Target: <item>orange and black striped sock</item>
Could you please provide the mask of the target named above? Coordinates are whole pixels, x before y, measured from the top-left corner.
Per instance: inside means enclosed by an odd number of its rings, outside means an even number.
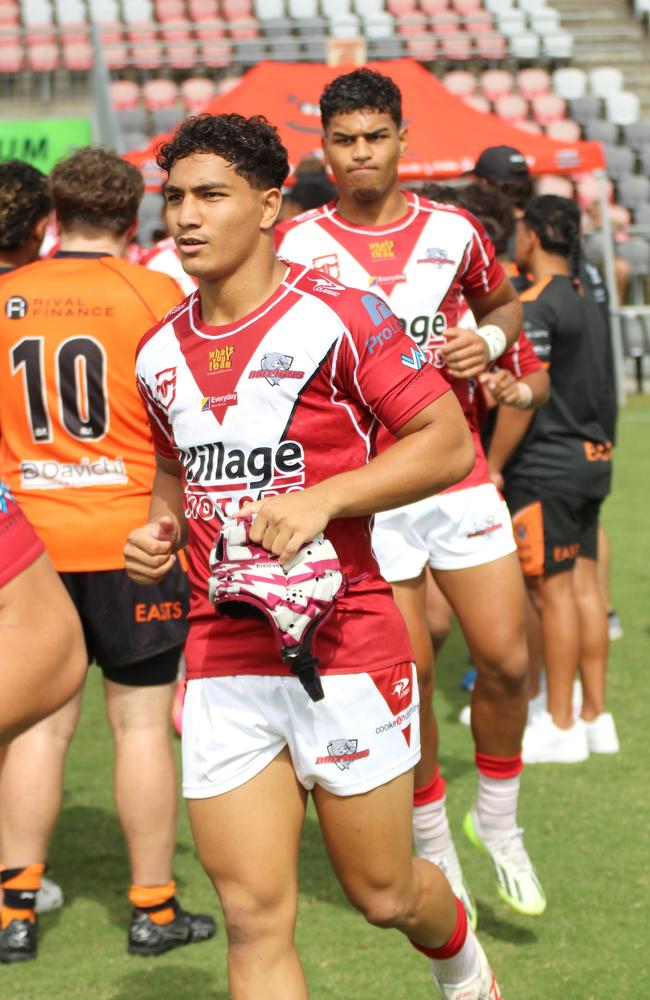
[[[129,890],[129,900],[136,909],[147,914],[154,923],[162,925],[170,923],[175,917],[180,908],[175,898],[176,884],[173,880],[164,885],[154,886],[144,886],[132,884]]]
[[[32,923],[36,921],[35,907],[36,895],[41,885],[41,878],[47,867],[43,862],[22,867],[10,869],[6,868],[0,872],[0,883],[4,892],[4,896],[0,919],[2,929],[6,928],[13,920],[28,920]]]

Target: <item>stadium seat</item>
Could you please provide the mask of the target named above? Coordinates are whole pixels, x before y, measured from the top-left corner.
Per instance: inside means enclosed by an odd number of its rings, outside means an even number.
[[[318,5],[317,0],[288,0],[287,9],[287,13],[290,18],[299,19],[310,18],[318,16]],[[281,17],[285,14],[277,13],[272,15],[264,13],[264,17]]]
[[[9,45],[0,47],[0,75],[7,76],[12,76],[18,73],[23,69],[24,63],[24,50],[22,45]]]
[[[461,22],[459,15],[452,11],[443,11],[432,14],[430,22],[432,33],[439,37],[447,35],[456,35],[460,32]]]
[[[444,35],[439,39],[440,51],[440,55],[442,59],[452,63],[460,63],[467,64],[472,57],[472,39],[465,33],[459,33],[452,35]]]
[[[598,118],[592,119],[584,123],[583,127],[585,138],[594,141],[616,145],[618,131],[617,126],[610,122]]]
[[[321,12],[324,17],[330,18],[351,13],[351,0],[321,0]]]
[[[198,23],[214,18],[219,16],[219,7],[218,0],[189,0],[188,7],[188,13],[191,20]],[[259,0],[263,7],[266,2],[272,7],[279,5],[283,8],[283,0]],[[266,16],[266,14],[259,15],[257,16]]]
[[[514,94],[508,94],[497,98],[494,102],[494,112],[503,120],[511,123],[522,122],[527,119],[528,109],[527,103],[521,96]]]
[[[140,98],[140,88],[135,82],[128,80],[114,80],[109,85],[109,92],[112,107],[117,111],[123,111],[137,108]]]
[[[422,62],[431,62],[436,58],[437,48],[438,47],[436,37],[430,34],[422,34],[424,35],[406,38],[405,42],[407,55],[416,60]]]
[[[427,19],[424,14],[417,12],[405,14],[397,19],[397,33],[402,36],[413,36],[427,33]]]
[[[550,121],[546,127],[546,134],[552,139],[556,141],[572,143],[580,140],[581,136],[581,129],[577,122],[566,118]]]
[[[188,114],[196,114],[203,110],[208,103],[212,100],[215,95],[216,89],[213,80],[201,77],[191,77],[180,83],[180,92],[183,105]]]
[[[240,19],[231,22],[229,21],[226,22],[230,38],[237,41],[244,40],[254,39],[258,37],[260,32],[259,23],[252,17],[247,19]]]
[[[74,73],[82,72],[87,73],[92,68],[94,60],[94,52],[92,46],[87,42],[74,42],[70,43],[64,43],[62,47],[62,60],[64,68],[69,72]]]
[[[463,23],[464,30],[469,34],[475,37],[485,34],[490,34],[494,32],[494,21],[490,12],[486,11],[477,11],[472,14],[464,15]]]
[[[616,245],[616,256],[626,260],[630,269],[630,276],[632,281],[631,296],[633,304],[643,305],[645,301],[645,280],[650,274],[650,245],[645,237],[634,235]]]
[[[130,133],[145,132],[147,124],[147,111],[141,106],[116,110],[117,120],[120,128],[123,133]]]
[[[230,43],[221,39],[212,39],[203,41],[199,49],[198,60],[206,69],[221,69],[230,65],[231,53],[232,49]]]
[[[226,30],[226,22],[221,19],[214,19],[204,22],[196,28],[196,37],[202,42],[208,42],[225,38]]]
[[[341,14],[331,17],[330,22],[330,37],[347,39],[359,37],[360,31],[360,22],[358,17],[350,13],[345,14]]]
[[[48,23],[53,24],[53,10],[49,3],[45,2],[38,2],[38,0],[32,2],[23,6],[21,10],[22,21],[26,28],[28,26]]]
[[[600,187],[600,183],[598,179],[591,174],[586,174],[575,177],[576,185],[576,198],[581,209],[588,210],[599,199]],[[607,202],[611,202],[613,195],[613,185],[609,178],[606,182],[606,193]]]
[[[123,43],[103,46],[102,51],[103,56],[106,67],[110,72],[117,72],[125,70],[131,65],[131,60],[128,47]]]
[[[64,6],[57,8],[57,17],[59,24],[78,23],[82,22],[86,20],[86,10],[81,2],[73,2],[71,0]]]
[[[526,22],[525,15],[517,7],[495,14],[495,22],[499,32],[508,37],[522,33],[526,30]]]
[[[532,30],[539,35],[546,35],[552,33],[556,33],[561,29],[559,12],[555,8],[549,7],[543,7],[533,13],[530,18],[530,25]]]
[[[464,97],[474,93],[477,85],[477,81],[474,75],[466,71],[458,70],[447,72],[443,77],[441,81],[448,91],[458,97]]]
[[[368,52],[369,58],[380,60],[398,58],[404,54],[404,44],[402,40],[396,37],[392,39],[384,39],[368,42]]]
[[[142,90],[145,107],[152,112],[161,108],[166,108],[175,107],[178,97],[178,90],[177,86],[173,81],[165,79],[152,79],[146,81],[143,85]]]
[[[455,12],[462,16],[472,15],[473,14],[484,9],[483,7],[482,0],[452,0],[451,6]]]
[[[547,174],[543,174],[537,180],[536,190],[538,196],[545,195],[553,195],[566,198],[573,200],[574,196],[573,184],[568,178],[561,175]]]
[[[512,10],[514,6],[513,0],[484,0],[484,7],[495,15]]]
[[[175,21],[182,20],[185,16],[186,10],[183,0],[156,0],[155,7],[156,19],[161,23],[168,21]]]
[[[635,153],[630,149],[625,147],[606,144],[604,148],[606,160],[607,173],[610,178],[617,182],[634,173],[635,161]]]
[[[191,37],[192,27],[191,22],[185,21],[175,22],[170,21],[162,23],[160,31],[160,37],[167,43],[187,42]]]
[[[402,15],[412,13],[416,11],[416,5],[415,0],[387,0],[386,6],[388,11],[396,17],[401,17]],[[425,12],[427,12],[423,6],[422,8]]]
[[[575,67],[565,67],[557,69],[553,74],[552,81],[553,91],[566,100],[571,101],[584,96],[587,90],[587,85],[588,79],[585,72]]]
[[[58,66],[59,62],[59,52],[57,46],[50,44],[40,44],[29,47],[27,51],[27,66],[32,72],[40,74],[48,74],[54,72]]]
[[[561,120],[566,115],[566,103],[564,99],[555,94],[547,93],[534,98],[531,103],[532,117],[534,121],[543,126],[547,125],[551,122]]]
[[[487,70],[482,73],[479,78],[479,83],[481,92],[488,101],[493,102],[499,98],[512,93],[514,86],[514,79],[511,73],[506,70],[497,69],[493,70]]]
[[[377,13],[385,13],[383,0],[353,0],[353,9],[355,13],[364,18]]]
[[[89,5],[89,9],[90,19],[98,24],[114,24],[119,22],[120,12],[116,0],[95,0],[95,2]]]
[[[196,63],[196,46],[192,43],[181,42],[169,45],[167,51],[167,64],[170,69],[180,72],[190,71],[195,69]]]
[[[326,61],[327,55],[327,39],[313,37],[304,39],[302,45],[302,58],[308,61],[321,62]]]
[[[534,32],[526,31],[521,33],[510,36],[508,40],[510,54],[516,61],[532,61],[538,59],[540,52],[540,39]]]
[[[569,104],[570,116],[581,125],[585,126],[587,122],[591,121],[599,117],[601,102],[597,96],[592,94],[584,94],[586,95],[573,99],[569,99]]]
[[[420,0],[420,8],[423,12],[432,16],[448,11],[448,5],[447,0]]]
[[[636,225],[647,227],[648,234],[650,234],[650,203],[643,203],[634,210],[634,221]]]
[[[527,119],[512,121],[510,124],[521,131],[537,135],[543,134],[543,130],[541,126],[535,122]]]
[[[638,175],[631,175],[623,178],[617,185],[618,197],[617,202],[633,211],[641,205],[650,201],[650,181],[647,177]]]
[[[609,67],[605,66],[595,68],[590,71],[589,76],[590,92],[603,99],[607,99],[613,94],[623,90],[624,83],[624,79],[622,71],[615,67]]]
[[[363,22],[363,32],[366,38],[388,38],[393,37],[394,31],[394,18],[387,11],[380,11],[366,16]]]
[[[497,33],[491,33],[489,34],[481,34],[475,40],[475,45],[476,55],[478,59],[488,62],[497,62],[505,59],[507,51],[507,45],[504,36]]]
[[[650,120],[646,119],[632,123],[623,127],[623,137],[626,145],[634,149],[639,150],[643,147],[650,144]]]
[[[132,22],[127,25],[127,38],[135,45],[156,41],[158,28],[155,22],[149,21],[140,21],[136,22]]]
[[[152,42],[132,47],[132,64],[134,68],[145,73],[156,71],[160,69],[163,65],[163,47],[157,42]],[[127,52],[127,63],[128,61],[128,50]]]
[[[574,49],[574,39],[572,34],[567,31],[556,31],[542,36],[542,47],[544,56],[548,59],[553,61],[560,60],[568,60],[572,58]]]
[[[613,94],[605,100],[605,112],[607,120],[618,126],[624,126],[634,124],[639,120],[640,114],[640,98],[636,93],[629,91],[623,91]]]
[[[539,11],[544,9],[546,5],[546,0],[518,0],[518,7],[530,16],[535,14]]]
[[[471,95],[467,95],[461,98],[463,102],[474,110],[481,113],[488,113],[491,111],[491,107],[488,101],[481,94],[473,94]]]
[[[526,68],[518,72],[516,76],[517,89],[521,96],[530,101],[549,92],[551,85],[550,77],[546,70],[539,68]]]
[[[168,107],[160,107],[152,110],[151,115],[152,126],[155,133],[171,131],[183,117],[183,113],[176,107]]]

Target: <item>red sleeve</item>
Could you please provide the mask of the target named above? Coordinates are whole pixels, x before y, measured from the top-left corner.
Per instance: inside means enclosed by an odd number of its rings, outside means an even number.
[[[44,546],[25,517],[17,506],[5,484],[0,481],[0,586],[7,584],[32,564],[45,550]]]
[[[348,393],[367,407],[390,432],[395,433],[414,416],[450,389],[449,385],[430,363],[426,356],[404,332],[402,325],[384,301],[373,293],[355,294],[347,331],[344,336],[336,363],[336,376]]]
[[[144,381],[139,376],[135,379],[137,387],[144,404],[155,450],[164,457],[173,458],[177,457],[174,447],[172,430],[164,410],[155,399]]]
[[[506,369],[518,379],[537,371],[543,367],[539,359],[535,353],[530,342],[524,332],[522,331],[517,339],[496,362],[497,367]]]
[[[482,297],[496,290],[505,278],[504,269],[497,259],[494,247],[481,223],[471,213],[460,210],[472,227],[472,235],[466,251],[465,267],[461,274],[461,281],[464,294],[469,299]]]

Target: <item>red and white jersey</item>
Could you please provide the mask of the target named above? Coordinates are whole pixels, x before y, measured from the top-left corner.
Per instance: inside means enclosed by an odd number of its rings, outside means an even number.
[[[504,280],[504,273],[485,230],[477,219],[459,207],[436,203],[404,191],[409,206],[403,218],[387,226],[362,227],[348,222],[338,213],[334,202],[302,214],[276,228],[276,245],[281,256],[321,269],[331,277],[353,287],[372,290],[382,297],[401,320],[406,331],[453,387],[471,428],[476,450],[476,463],[470,475],[451,489],[461,489],[489,481],[484,453],[480,444],[474,404],[476,381],[451,377],[439,349],[445,342],[445,328],[457,325],[466,308],[465,297],[478,298],[493,292]]]
[[[289,264],[287,276],[272,296],[252,314],[228,326],[206,326],[202,321],[197,291],[140,341],[136,363],[138,382],[147,409],[157,451],[181,463],[186,515],[189,525],[189,571],[192,588],[189,637],[186,649],[188,677],[249,673],[288,674],[265,622],[218,618],[208,598],[209,553],[219,533],[225,505],[307,488],[338,473],[363,466],[375,452],[375,437],[380,424],[394,432],[450,388],[404,333],[398,320],[375,294],[358,292],[301,265]],[[319,632],[315,649],[323,670],[347,672],[371,671],[412,658],[404,624],[370,550],[370,518],[335,519],[324,532],[335,548],[352,586]]]
[[[158,242],[142,253],[139,262],[147,268],[165,273],[175,280],[185,295],[190,295],[197,289],[197,281],[185,272],[182,266],[179,253],[173,238],[169,237]]]

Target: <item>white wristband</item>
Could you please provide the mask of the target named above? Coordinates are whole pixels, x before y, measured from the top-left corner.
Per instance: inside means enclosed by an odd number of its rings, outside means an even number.
[[[494,361],[503,354],[507,347],[507,339],[505,334],[501,328],[494,324],[487,324],[477,328],[476,332],[482,337],[488,346],[489,356],[489,361]]]
[[[524,409],[529,409],[533,399],[533,393],[529,384],[519,380],[518,384],[519,400],[514,404],[517,408]]]

